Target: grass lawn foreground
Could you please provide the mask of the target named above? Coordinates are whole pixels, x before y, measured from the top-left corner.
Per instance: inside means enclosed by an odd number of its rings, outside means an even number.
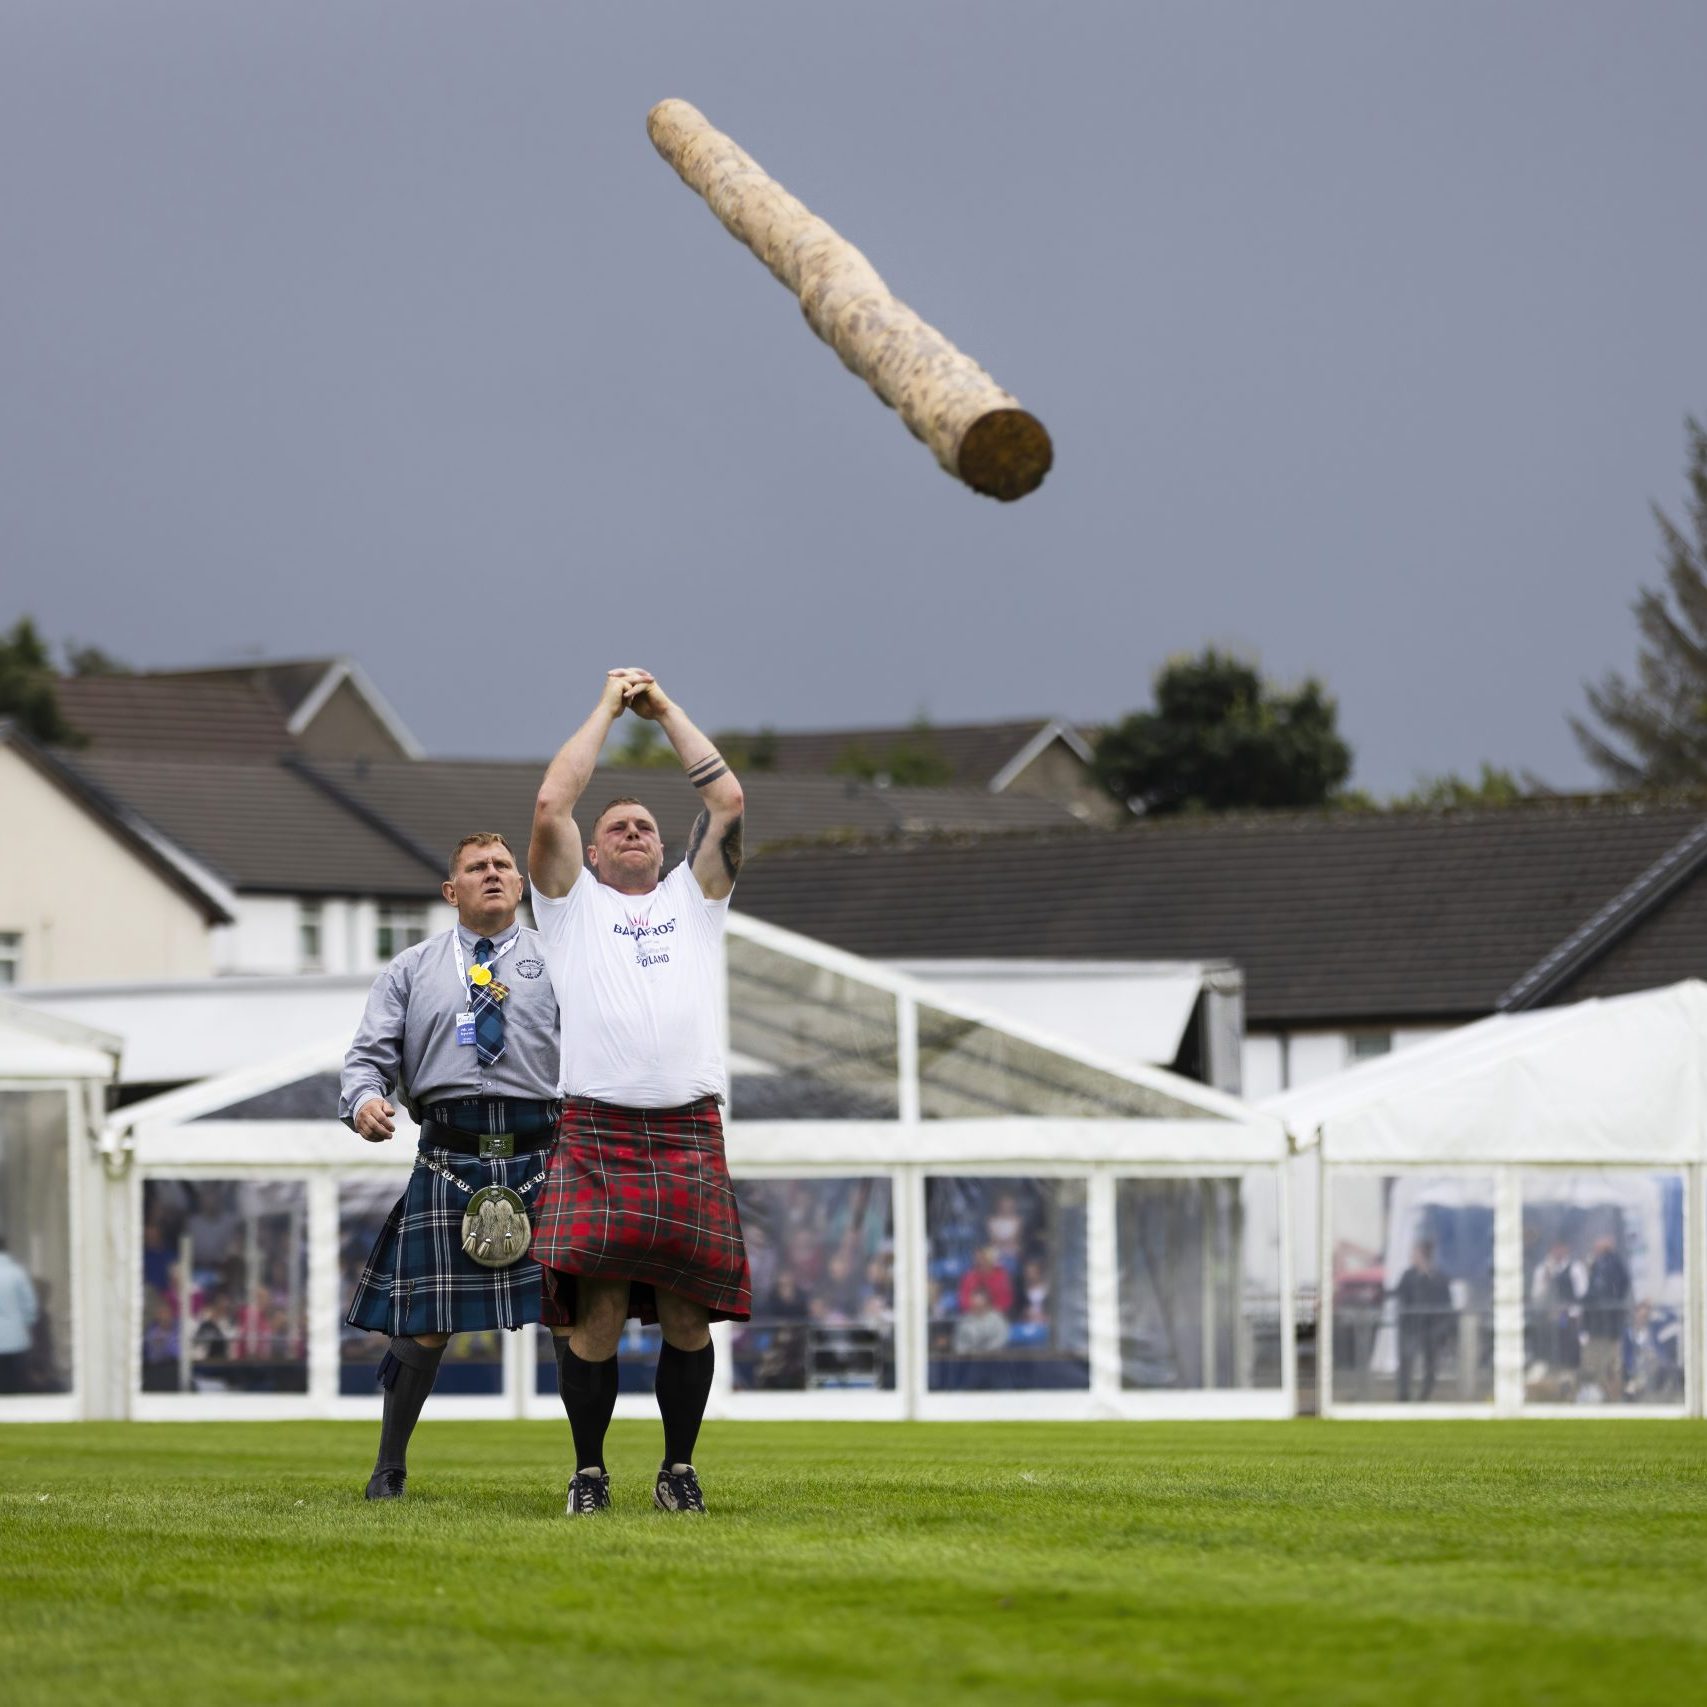
[[[777,1703],[1224,1701],[1429,1703],[1699,1699],[1707,1679],[1707,1427],[1699,1423],[988,1425],[708,1424],[697,1455],[713,1512],[702,1520],[651,1511],[656,1426],[618,1423],[611,1458],[616,1509],[607,1519],[564,1519],[567,1428],[545,1423],[434,1423],[417,1431],[407,1500],[373,1507],[360,1500],[376,1430],[357,1423],[8,1426],[0,1429],[0,1670],[8,1703],[398,1702]]]

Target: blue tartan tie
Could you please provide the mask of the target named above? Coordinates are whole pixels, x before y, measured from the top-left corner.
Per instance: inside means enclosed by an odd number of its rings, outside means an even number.
[[[501,1005],[487,993],[491,986],[471,986],[477,1056],[482,1065],[490,1065],[501,1058],[505,1050],[504,1017]],[[493,949],[491,938],[482,937],[475,944],[474,964],[480,966],[490,965]]]

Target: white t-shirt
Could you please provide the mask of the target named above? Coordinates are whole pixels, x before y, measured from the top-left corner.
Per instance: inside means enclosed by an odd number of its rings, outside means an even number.
[[[557,899],[533,892],[533,912],[562,1018],[559,1095],[592,1098],[631,1107],[670,1108],[709,1095],[728,1095],[720,1010],[723,934],[730,900],[708,901],[685,860],[648,894],[631,896],[604,884],[583,867],[567,895]]]

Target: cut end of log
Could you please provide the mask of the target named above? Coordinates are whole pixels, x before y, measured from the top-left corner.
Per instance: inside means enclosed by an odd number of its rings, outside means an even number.
[[[667,98],[656,103],[649,111],[647,117],[648,135],[656,144],[660,129],[671,124],[705,124],[703,116],[690,102],[677,98]]]
[[[1004,502],[1017,500],[1038,488],[1052,465],[1053,453],[1050,436],[1040,421],[1022,408],[1001,408],[980,416],[965,432],[957,456],[958,477],[975,490]]]

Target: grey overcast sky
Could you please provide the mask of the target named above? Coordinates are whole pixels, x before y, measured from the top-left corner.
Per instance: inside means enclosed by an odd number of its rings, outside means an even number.
[[[20,616],[148,667],[349,651],[433,752],[541,755],[578,723],[609,663],[648,665],[707,728],[979,719],[1048,711],[1101,720],[1143,703],[1162,660],[1212,641],[1253,651],[1275,678],[1319,674],[1338,697],[1360,784],[1384,792],[1489,758],[1570,786],[1591,780],[1565,726],[1586,679],[1633,660],[1632,596],[1657,574],[1651,501],[1682,511],[1685,414],[1707,415],[1707,7],[1699,0],[1155,3],[570,4],[570,0],[0,0],[0,625]],[[964,491],[806,328],[793,302],[653,153],[643,119],[662,96],[688,97],[868,255],[896,290],[1047,421],[1057,465],[1039,493],[1006,507]]]

